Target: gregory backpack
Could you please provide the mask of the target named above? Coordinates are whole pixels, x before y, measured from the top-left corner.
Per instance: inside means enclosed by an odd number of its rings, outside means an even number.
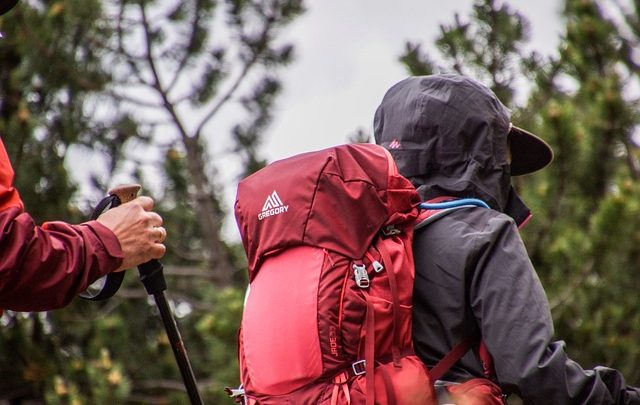
[[[250,405],[291,404],[299,405],[336,404],[437,404],[436,394],[428,371],[412,349],[411,319],[414,264],[411,244],[414,227],[418,221],[420,199],[412,183],[398,174],[394,161],[385,148],[371,144],[353,144],[303,154],[275,162],[240,182],[235,203],[235,214],[248,260],[249,284],[239,336],[239,361],[242,389],[235,392],[243,403]],[[437,371],[439,376],[467,350],[458,348],[448,355]]]

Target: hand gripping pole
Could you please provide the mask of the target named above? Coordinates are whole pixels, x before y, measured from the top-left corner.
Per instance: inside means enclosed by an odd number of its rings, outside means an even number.
[[[100,301],[108,299],[114,295],[119,289],[124,278],[125,272],[113,272],[100,278],[93,283],[84,291],[79,294],[81,298],[94,301]],[[114,188],[109,191],[109,195],[100,201],[92,213],[91,218],[93,220],[97,219],[100,215],[110,209],[131,201],[136,198],[142,186],[135,184],[126,184]]]
[[[162,320],[177,363],[181,373],[187,393],[192,405],[202,405],[203,401],[198,390],[196,380],[181,336],[164,292],[167,286],[163,273],[163,267],[160,261],[154,259],[138,266],[139,276],[148,294],[153,296]],[[106,300],[115,294],[121,285],[125,271],[115,273],[111,273],[103,277],[89,287],[85,292],[81,293],[80,297],[90,300]],[[109,209],[130,201],[136,198],[142,186],[135,184],[128,184],[119,186],[109,191],[109,196],[104,198],[96,207],[92,215],[92,219],[96,219],[101,214]]]

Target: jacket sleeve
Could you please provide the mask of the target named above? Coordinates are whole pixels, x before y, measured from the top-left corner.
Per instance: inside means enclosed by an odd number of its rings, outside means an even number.
[[[13,186],[13,171],[2,142],[0,140],[0,310],[4,309],[20,311],[39,311],[59,308],[65,306],[80,292],[98,278],[118,268],[122,262],[122,252],[116,236],[107,228],[95,221],[79,225],[72,225],[61,222],[51,222],[37,227],[30,215],[23,212],[23,204],[17,191]]]
[[[481,329],[483,339],[493,357],[498,379],[505,392],[517,394],[528,404],[640,404],[640,390],[626,385],[623,375],[615,369],[602,367],[586,370],[567,356],[564,341],[552,341],[554,330],[547,298],[528,256],[518,231],[512,221],[501,215],[490,220],[488,224],[490,230],[477,239],[477,263],[470,290],[470,305]]]
[[[0,308],[18,311],[40,311],[60,308],[67,305],[78,293],[83,291],[96,279],[118,268],[122,261],[122,253],[118,240],[110,230],[94,220],[77,226],[61,222],[51,222],[38,227],[27,213],[20,213],[19,208],[11,208],[0,212],[0,301]]]

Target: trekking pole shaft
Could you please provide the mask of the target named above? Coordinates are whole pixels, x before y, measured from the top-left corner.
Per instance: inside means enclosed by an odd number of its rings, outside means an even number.
[[[202,405],[203,401],[198,390],[195,377],[185,347],[165,296],[162,291],[153,295],[158,308],[178,366],[180,370],[191,404],[196,405]]]

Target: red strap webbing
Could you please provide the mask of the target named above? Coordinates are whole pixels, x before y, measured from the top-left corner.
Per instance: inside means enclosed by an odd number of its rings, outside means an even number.
[[[491,379],[495,376],[495,371],[492,357],[483,341],[481,341],[478,350],[478,355],[482,364],[483,368],[483,372],[486,378]]]
[[[378,250],[381,256],[386,273],[387,273],[392,301],[393,327],[393,340],[391,349],[392,353],[394,366],[400,367],[400,342],[399,309],[400,305],[396,279],[393,265],[388,250],[384,247],[384,243],[380,243],[378,246]]]
[[[471,341],[469,338],[465,337],[448,353],[431,369],[429,373],[433,381],[441,379],[446,372],[461,358],[468,352],[471,347]]]
[[[366,301],[367,309],[365,318],[366,330],[365,350],[366,388],[366,405],[375,405],[375,387],[374,385],[375,381],[374,374],[375,352],[375,321],[374,306],[368,296]]]

